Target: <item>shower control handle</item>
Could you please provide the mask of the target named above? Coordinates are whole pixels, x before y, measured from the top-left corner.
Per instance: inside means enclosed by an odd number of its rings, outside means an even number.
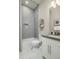
[[[28,26],[29,24],[24,23],[26,24],[23,25]]]

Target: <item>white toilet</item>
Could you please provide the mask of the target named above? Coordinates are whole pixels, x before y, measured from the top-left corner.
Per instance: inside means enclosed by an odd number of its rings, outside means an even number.
[[[39,49],[42,44],[42,40],[41,42],[39,39],[35,39],[31,41],[31,45],[32,53],[31,57],[28,59],[43,59],[42,56],[43,55],[39,52],[40,50]]]
[[[32,50],[34,48],[38,48],[42,45],[42,41],[41,41],[37,39],[36,39],[31,42]]]

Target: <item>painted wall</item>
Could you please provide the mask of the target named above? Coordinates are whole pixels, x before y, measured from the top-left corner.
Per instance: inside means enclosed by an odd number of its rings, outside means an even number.
[[[22,6],[22,38],[24,39],[34,37],[34,11],[31,9],[25,6]]]
[[[44,20],[45,25],[44,23],[45,26],[44,28],[41,32],[39,29],[40,33],[50,34],[49,33],[49,9],[51,2],[51,0],[45,0],[39,5],[38,9],[39,11],[39,15],[37,16],[39,16],[38,20],[39,18],[39,25],[40,23],[40,18],[41,20],[43,17]]]

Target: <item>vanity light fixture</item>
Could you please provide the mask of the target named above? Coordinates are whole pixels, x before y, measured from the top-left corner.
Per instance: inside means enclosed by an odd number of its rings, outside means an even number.
[[[29,4],[29,2],[27,1],[24,2],[27,4]]]
[[[60,4],[60,0],[56,0],[51,2],[51,6],[50,7],[56,8],[58,4],[59,6]]]
[[[52,0],[51,5],[53,8],[56,8],[56,4],[54,0],[53,2]]]
[[[56,0],[56,4],[60,6],[60,0]]]

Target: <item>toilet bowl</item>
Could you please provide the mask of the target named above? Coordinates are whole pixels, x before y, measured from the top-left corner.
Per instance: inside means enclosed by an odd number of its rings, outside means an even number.
[[[42,41],[36,39],[32,41],[31,44],[32,48],[38,48],[42,45]]]

